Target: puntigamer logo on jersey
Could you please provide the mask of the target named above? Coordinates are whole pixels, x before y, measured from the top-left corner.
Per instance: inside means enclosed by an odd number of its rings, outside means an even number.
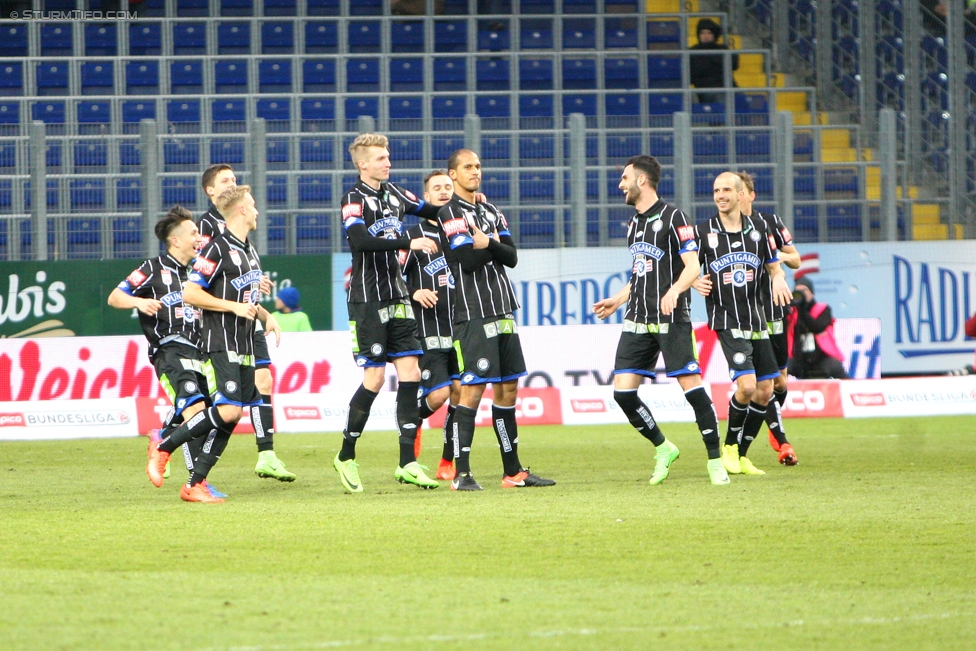
[[[243,275],[231,280],[231,284],[236,290],[240,291],[247,287],[253,283],[260,283],[262,274],[261,270],[252,270]]]
[[[735,264],[745,264],[757,269],[761,263],[760,259],[756,254],[745,252],[737,252],[724,255],[716,260],[709,265],[713,272],[718,272]]]

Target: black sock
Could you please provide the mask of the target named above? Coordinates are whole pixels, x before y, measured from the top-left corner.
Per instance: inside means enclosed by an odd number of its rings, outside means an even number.
[[[766,406],[754,402],[750,402],[745,420],[742,429],[742,435],[739,444],[739,456],[747,456],[748,449],[754,439],[760,430],[764,422],[767,409]]]
[[[261,395],[262,405],[251,407],[250,414],[255,433],[258,452],[268,451],[272,451],[274,448],[273,438],[274,434],[274,422],[273,409],[271,401],[271,395]]]
[[[614,399],[621,408],[634,428],[643,436],[649,440],[656,446],[663,444],[666,440],[664,435],[653,418],[650,410],[638,396],[637,389],[631,390],[614,390]]]
[[[698,386],[686,392],[685,397],[694,410],[697,424],[707,451],[708,459],[721,458],[721,449],[717,417],[714,406],[704,387]]]
[[[505,475],[510,477],[515,475],[522,470],[518,454],[518,430],[514,406],[504,407],[492,404],[492,418],[494,429],[500,448]]]
[[[729,408],[729,413],[727,425],[727,432],[725,440],[725,445],[738,445],[743,425],[745,421],[747,409],[747,405],[739,404],[734,395],[730,397]]]
[[[453,431],[453,424],[457,407],[448,403],[447,413],[444,424],[444,440],[442,454],[442,460],[453,462],[454,456]]]
[[[456,408],[453,427],[454,451],[456,462],[457,474],[470,473],[470,452],[475,430],[476,410],[460,405]]]
[[[194,461],[202,451],[202,448],[205,437],[201,437],[190,440],[182,445],[182,450],[186,467],[189,472],[192,472],[194,468]]]
[[[361,435],[369,417],[371,405],[378,394],[367,389],[361,384],[351,399],[345,428],[343,432],[343,442],[338,457],[342,462],[355,458],[355,450],[356,442]]]
[[[775,389],[773,399],[779,404],[781,408],[785,405],[785,402],[787,398],[788,390],[777,391]]]
[[[421,421],[422,421],[430,417],[434,412],[429,405],[426,397],[422,397],[419,401],[418,408],[419,417]]]
[[[195,461],[194,468],[190,476],[189,485],[193,486],[206,479],[210,471],[217,462],[229,442],[233,429],[233,425],[225,426],[221,428],[212,430],[204,440],[201,453]]]
[[[397,390],[396,411],[397,425],[399,434],[400,464],[401,468],[412,462],[416,461],[415,446],[417,431],[420,421],[418,410],[417,396],[420,386],[420,382],[400,382]]]
[[[218,429],[228,427],[232,431],[235,423],[228,424],[223,421],[216,406],[212,406],[196,414],[188,421],[183,424],[169,436],[163,439],[158,445],[158,449],[171,454],[184,443],[208,435],[212,429]]]
[[[777,399],[773,399],[767,404],[765,415],[765,421],[767,424],[770,432],[776,440],[779,445],[788,443],[785,432],[781,406]]]

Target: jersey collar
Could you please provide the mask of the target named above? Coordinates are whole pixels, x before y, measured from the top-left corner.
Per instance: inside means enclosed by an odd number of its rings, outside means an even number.
[[[634,218],[635,220],[642,219],[647,219],[651,221],[661,218],[661,214],[664,204],[663,200],[659,200],[649,207],[645,212],[635,213]]]
[[[741,215],[742,225],[741,231],[727,231],[723,223],[719,214],[717,213],[713,219],[713,228],[719,232],[736,234],[740,233],[744,235],[749,233],[754,227],[750,216],[745,215]]]

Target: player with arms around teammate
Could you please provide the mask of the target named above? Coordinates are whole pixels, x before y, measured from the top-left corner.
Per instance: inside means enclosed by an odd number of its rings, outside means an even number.
[[[627,203],[637,210],[628,227],[628,243],[633,259],[631,279],[615,296],[596,302],[594,312],[604,321],[626,302],[627,311],[616,354],[614,370],[614,398],[635,428],[656,446],[655,468],[650,480],[651,485],[660,484],[668,477],[670,466],[679,454],[678,448],[665,437],[647,406],[637,394],[644,377],[654,377],[658,355],[663,352],[667,375],[676,379],[693,409],[708,455],[707,470],[712,484],[729,484],[728,475],[722,463],[717,420],[713,404],[702,384],[691,324],[690,309],[690,289],[700,272],[694,227],[680,210],[658,198],[657,188],[661,175],[660,163],[653,157],[641,155],[627,161],[619,184]]]
[[[765,418],[769,431],[769,443],[778,454],[779,463],[790,466],[798,464],[794,449],[787,439],[782,414],[782,408],[786,401],[789,354],[785,322],[787,307],[775,304],[772,298],[772,281],[764,266],[760,274],[760,300],[780,374],[773,380],[773,397],[768,404]],[[778,249],[777,256],[781,263],[795,270],[799,268],[801,261],[799,253],[793,244],[792,236],[780,217],[774,213],[763,213],[752,209],[756,196],[754,181],[750,174],[741,170],[738,175],[742,180],[744,188],[740,201],[740,210],[742,214],[764,222],[767,230],[773,237]]]
[[[515,413],[519,378],[527,374],[513,312],[519,305],[505,268],[514,268],[519,258],[503,214],[490,203],[475,203],[481,184],[481,163],[476,153],[463,148],[451,154],[448,163],[448,173],[454,185],[454,196],[437,214],[444,241],[448,243],[445,253],[456,287],[454,306],[454,340],[461,377],[460,403],[456,409],[452,435],[457,474],[451,485],[453,490],[482,490],[470,471],[470,449],[473,441],[477,411],[486,385],[491,382],[493,389],[492,422],[500,446],[504,471],[502,482],[504,489],[554,485],[555,481],[537,476],[522,467],[518,454],[518,434]]]
[[[457,356],[453,347],[452,312],[455,281],[442,251],[430,254],[419,251],[401,251],[402,266],[415,311],[421,313],[418,323],[423,355],[420,359],[421,380],[420,419],[426,419],[449,400],[445,422],[442,455],[436,475],[437,479],[454,480],[452,424],[460,395],[460,376],[457,364]],[[442,206],[449,202],[454,192],[453,183],[445,170],[434,170],[424,180],[424,200],[431,205]],[[409,229],[408,233],[411,238],[427,237],[436,240],[440,239],[440,228],[436,219],[427,219]]]
[[[778,305],[786,305],[792,297],[777,257],[776,239],[766,229],[764,222],[742,215],[739,202],[743,192],[742,178],[731,172],[724,172],[713,183],[713,197],[719,212],[714,218],[695,226],[700,252],[699,259],[706,273],[692,285],[705,297],[710,329],[716,331],[737,389],[730,400],[726,439],[721,459],[730,474],[764,474],[746,456],[749,447],[764,422],[766,410],[773,393],[773,381],[779,372],[760,302],[760,270],[765,267],[772,282],[772,300]]]
[[[181,206],[174,206],[155,226],[156,236],[166,245],[167,253],[146,261],[114,289],[108,297],[108,305],[118,309],[138,311],[140,324],[149,344],[149,355],[160,384],[173,405],[159,437],[149,439],[152,446],[208,406],[202,356],[198,347],[200,343],[200,312],[183,301],[182,294],[199,241],[199,233],[191,213]],[[201,452],[202,440],[196,439],[183,446],[187,468],[192,473],[195,460]],[[186,501],[208,501],[200,488],[193,492],[184,486],[180,496]],[[225,497],[205,481],[202,487],[211,497]]]
[[[398,258],[401,248],[432,254],[437,251],[437,242],[423,235],[412,239],[404,231],[402,220],[405,214],[414,214],[426,219],[436,215],[437,208],[389,182],[391,164],[387,137],[377,134],[360,134],[349,147],[352,161],[360,175],[356,185],[344,195],[341,208],[345,231],[353,256],[352,273],[347,297],[354,359],[364,370],[363,382],[352,397],[341,448],[333,463],[344,487],[351,492],[363,492],[356,460],[356,444],[367,422],[372,404],[383,384],[387,361],[394,364],[399,380],[396,402],[396,417],[399,436],[400,462],[394,473],[395,480],[428,489],[438,488],[438,482],[428,477],[416,459],[415,444],[419,424],[418,397],[421,376],[417,357],[422,354],[414,312]]]
[[[267,334],[258,320],[254,328],[255,383],[261,396],[261,403],[248,409],[255,431],[258,456],[255,472],[258,476],[290,482],[295,480],[296,476],[285,468],[283,463],[278,459],[274,450],[274,419],[272,403],[273,377],[270,371],[271,360],[267,342]],[[211,202],[210,209],[199,218],[199,228],[203,242],[201,250],[215,238],[221,237],[226,228],[225,219],[216,205],[217,199],[224,191],[237,185],[236,175],[229,164],[216,164],[207,168],[202,175],[202,186]],[[270,280],[262,276],[261,292],[268,295],[271,291]]]
[[[204,367],[214,406],[202,411],[160,442],[151,453],[147,471],[154,484],[161,485],[164,463],[176,447],[189,440],[207,437],[190,479],[190,490],[203,481],[226,447],[234,427],[243,414],[243,408],[260,404],[260,396],[254,383],[254,359],[253,344],[255,319],[263,320],[268,331],[280,338],[280,330],[271,315],[258,304],[262,275],[259,257],[246,236],[256,227],[257,211],[248,186],[234,186],[217,197],[217,206],[227,219],[224,235],[214,239],[196,259],[184,291],[184,301],[204,310],[201,346],[208,360]]]

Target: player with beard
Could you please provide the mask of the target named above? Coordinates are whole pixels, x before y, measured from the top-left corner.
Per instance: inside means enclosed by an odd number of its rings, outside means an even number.
[[[454,197],[437,213],[443,242],[449,243],[444,252],[456,285],[454,311],[454,341],[461,378],[460,402],[456,410],[452,433],[457,474],[451,484],[453,490],[482,490],[470,471],[470,451],[474,435],[476,416],[486,385],[491,383],[493,388],[492,422],[501,450],[504,472],[501,483],[504,489],[555,485],[555,481],[537,476],[521,465],[518,453],[518,433],[515,412],[519,378],[527,374],[513,312],[520,307],[504,267],[515,268],[518,259],[516,248],[503,215],[494,205],[476,201],[481,182],[481,163],[476,153],[463,148],[451,154],[448,163],[448,173],[454,185]]]
[[[149,356],[160,384],[173,406],[164,422],[162,431],[152,430],[149,443],[151,447],[209,405],[203,369],[203,356],[199,349],[201,312],[182,301],[182,292],[200,241],[199,231],[190,212],[181,206],[174,206],[155,226],[156,235],[167,247],[166,254],[146,261],[115,288],[108,297],[108,305],[118,309],[138,311],[140,324],[149,344]],[[187,470],[192,473],[195,460],[201,452],[202,440],[198,439],[182,445]],[[205,481],[205,487],[214,498],[227,497]],[[169,469],[167,464],[162,477],[168,478]]]
[[[717,419],[713,404],[703,386],[695,347],[690,314],[690,289],[700,272],[695,231],[684,213],[660,199],[656,190],[662,174],[660,164],[654,157],[641,155],[627,160],[618,187],[624,192],[626,202],[637,210],[628,227],[628,244],[633,257],[631,279],[617,294],[594,304],[594,313],[604,321],[626,302],[627,310],[617,349],[614,370],[614,398],[636,430],[656,446],[655,467],[649,483],[659,485],[668,477],[670,466],[679,456],[679,449],[665,437],[647,406],[637,394],[644,377],[654,377],[658,356],[663,352],[667,376],[677,380],[694,412],[708,456],[706,467],[712,484],[719,485],[731,483],[722,462]]]
[[[793,446],[787,441],[782,412],[788,390],[787,385],[789,354],[785,320],[788,307],[775,304],[772,299],[772,281],[764,267],[760,274],[760,299],[769,332],[770,341],[781,373],[773,380],[773,398],[767,406],[766,418],[769,434],[769,443],[778,454],[779,463],[789,466],[796,465],[798,461]],[[743,215],[762,220],[775,240],[778,250],[777,256],[781,263],[795,270],[799,268],[801,261],[799,253],[793,244],[792,235],[776,213],[762,213],[752,208],[756,197],[754,181],[750,174],[741,170],[737,175],[743,180],[744,192],[740,199],[740,210]]]
[[[420,359],[421,381],[421,394],[419,410],[421,420],[426,419],[448,401],[441,458],[435,478],[451,481],[455,477],[452,431],[455,411],[460,398],[460,376],[453,344],[452,315],[454,278],[441,251],[430,254],[419,251],[400,251],[400,261],[415,311],[421,315],[418,324],[423,355]],[[440,207],[450,202],[455,186],[445,170],[434,170],[424,180],[424,199],[428,204]],[[411,238],[427,237],[436,240],[440,239],[440,228],[436,219],[427,219],[407,231]],[[419,456],[421,433],[418,427],[416,454]]]
[[[261,396],[261,404],[249,408],[249,413],[255,432],[258,455],[255,472],[259,477],[276,479],[289,482],[296,480],[296,475],[286,469],[284,463],[277,458],[274,448],[274,417],[272,404],[273,378],[270,369],[271,362],[266,333],[258,320],[254,327],[255,383]],[[199,227],[202,240],[201,250],[215,238],[219,237],[225,232],[226,226],[224,218],[215,204],[217,199],[224,191],[237,185],[236,176],[231,166],[226,164],[216,164],[207,168],[202,175],[202,186],[211,202],[210,209],[199,218]],[[263,294],[271,294],[271,284],[267,278],[262,278],[261,289]]]
[[[204,367],[214,406],[199,412],[151,449],[147,472],[154,486],[162,486],[165,462],[176,448],[189,440],[206,437],[201,453],[197,458],[189,481],[180,492],[182,497],[191,501],[220,502],[224,499],[210,497],[203,484],[228,443],[233,429],[243,414],[243,408],[259,404],[260,396],[254,383],[254,319],[263,320],[268,331],[280,338],[280,331],[273,317],[259,304],[261,275],[260,260],[247,236],[256,226],[257,212],[249,186],[234,186],[217,197],[217,204],[227,221],[224,236],[213,239],[197,258],[183,292],[184,301],[203,310],[202,348],[208,359]]]
[[[760,269],[765,266],[772,283],[772,301],[778,305],[786,305],[792,298],[777,256],[776,239],[767,231],[763,221],[744,216],[740,210],[740,198],[743,192],[742,178],[731,172],[724,172],[713,183],[713,194],[718,213],[715,217],[696,226],[696,233],[700,248],[699,259],[707,273],[692,285],[705,297],[710,329],[717,332],[736,390],[730,400],[726,439],[722,459],[729,474],[765,475],[747,457],[748,449],[762,425],[773,390],[773,381],[779,374],[760,300]]]
[[[396,418],[401,461],[393,473],[396,480],[426,489],[436,489],[440,483],[428,477],[416,458],[416,436],[419,423],[418,400],[421,376],[418,359],[422,352],[409,291],[403,279],[397,251],[408,249],[431,254],[437,252],[437,241],[424,236],[412,238],[404,232],[403,219],[407,213],[426,219],[436,215],[437,207],[428,205],[409,191],[401,189],[389,181],[391,165],[387,138],[379,134],[360,134],[349,147],[350,156],[359,176],[357,183],[343,196],[341,212],[345,230],[353,256],[352,272],[347,296],[354,360],[364,371],[363,382],[352,396],[341,448],[332,463],[343,485],[349,492],[362,492],[363,488],[356,460],[356,444],[368,420],[372,404],[384,382],[386,363],[393,362],[399,381],[396,403]]]

